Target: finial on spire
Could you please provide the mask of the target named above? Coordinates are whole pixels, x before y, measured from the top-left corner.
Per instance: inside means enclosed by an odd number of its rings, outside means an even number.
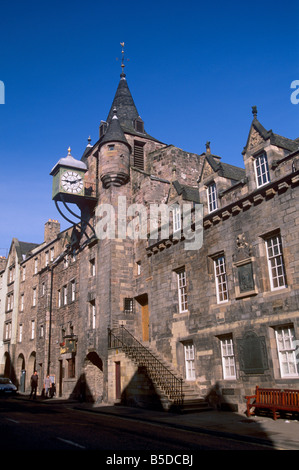
[[[68,155],[71,155],[71,148],[69,146],[68,151]]]
[[[254,118],[258,117],[257,116],[257,106],[252,106],[252,113]]]
[[[125,59],[124,54],[125,54],[124,49],[125,44],[126,43],[122,42],[120,44],[122,47],[122,52],[121,50],[122,55],[121,62],[122,73],[121,74],[121,78],[125,78],[126,74],[124,72],[125,65],[124,62],[126,60],[128,61],[129,59]],[[117,59],[118,61],[118,58]]]
[[[112,119],[118,119],[117,114],[117,110],[115,106],[113,109],[113,115]]]

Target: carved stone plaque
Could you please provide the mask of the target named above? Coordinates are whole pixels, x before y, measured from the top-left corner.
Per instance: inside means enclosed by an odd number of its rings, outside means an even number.
[[[240,369],[246,374],[263,374],[268,368],[268,364],[267,353],[266,348],[265,337],[258,337],[255,332],[249,331],[244,334],[242,338],[237,340],[238,349],[240,364]]]
[[[255,286],[254,287],[254,282],[252,264],[250,261],[249,263],[241,265],[240,264],[237,268],[239,285],[240,294],[254,290]]]

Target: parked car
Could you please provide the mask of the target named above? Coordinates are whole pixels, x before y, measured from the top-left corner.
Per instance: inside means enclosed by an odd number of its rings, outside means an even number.
[[[12,382],[9,378],[1,377],[0,378],[0,394],[1,396],[5,395],[6,396],[11,395],[15,395],[17,391],[17,388]]]

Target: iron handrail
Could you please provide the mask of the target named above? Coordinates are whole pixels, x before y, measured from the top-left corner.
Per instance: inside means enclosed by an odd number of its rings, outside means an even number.
[[[108,347],[111,349],[118,348],[122,348],[131,358],[137,365],[145,367],[149,376],[165,393],[169,398],[173,400],[176,405],[183,405],[183,379],[177,377],[153,354],[122,325],[119,328],[115,329],[108,329]]]

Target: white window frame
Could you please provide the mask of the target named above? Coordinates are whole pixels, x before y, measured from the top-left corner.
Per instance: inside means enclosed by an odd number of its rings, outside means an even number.
[[[233,339],[231,335],[220,338],[221,350],[223,377],[226,380],[236,380],[236,368],[234,350]]]
[[[74,301],[76,300],[76,282],[77,281],[73,280],[71,282],[71,300]]]
[[[59,288],[58,293],[58,307],[61,307],[61,291]]]
[[[67,253],[64,258],[64,268],[68,268],[69,264],[69,257]]]
[[[275,333],[277,348],[278,355],[280,368],[280,374],[282,378],[290,378],[299,377],[299,370],[298,361],[296,357],[296,344],[298,346],[298,342],[295,338],[294,328],[291,326],[284,326],[275,328]]]
[[[137,268],[137,274],[138,276],[141,275],[141,263],[139,260],[136,264]]]
[[[226,266],[224,254],[214,259],[215,282],[216,284],[217,303],[223,303],[228,301],[228,287],[226,270]]]
[[[207,193],[208,205],[209,213],[213,212],[218,209],[217,191],[216,184],[215,182],[207,186]]]
[[[35,320],[31,320],[31,338],[32,340],[35,339]]]
[[[9,269],[9,283],[12,283],[15,279],[15,267],[13,266],[12,265]]]
[[[186,343],[184,344],[184,348],[185,366],[186,380],[191,381],[192,381],[196,380],[195,365],[195,353],[194,344],[192,343]]]
[[[34,307],[36,306],[37,296],[37,290],[35,286],[33,289],[33,297],[32,306]]]
[[[11,293],[7,295],[7,311],[13,310],[14,304],[14,295],[15,294]]]
[[[270,176],[268,164],[267,153],[262,153],[264,154],[259,155],[254,158],[254,164],[255,172],[257,187],[261,187],[270,182]]]
[[[175,205],[174,204],[172,214],[173,212],[173,231],[174,233],[180,231],[181,229],[181,209],[179,205]]]
[[[95,277],[96,275],[96,268],[95,257],[93,258],[91,258],[89,262],[90,264],[90,276]]]
[[[95,329],[96,327],[96,308],[95,301],[91,302],[91,323],[92,329]]]
[[[23,312],[24,310],[24,294],[21,294],[21,296],[20,301],[21,299],[20,306],[20,311]]]
[[[187,292],[187,286],[186,273],[185,269],[182,269],[176,272],[178,285],[178,290],[179,308],[179,312],[182,313],[188,311]]]
[[[23,324],[19,324],[19,340],[20,344],[22,342],[23,332]]]
[[[282,242],[280,234],[277,234],[271,237],[270,237],[265,240],[266,246],[268,264],[268,268],[270,280],[271,289],[272,291],[282,289],[287,287],[286,278],[285,268],[283,256],[282,246]]]
[[[68,292],[67,285],[64,285],[63,288],[63,305],[67,305],[68,296]]]
[[[13,322],[9,321],[5,323],[5,335],[4,339],[6,340],[10,340],[11,338],[12,323]]]

